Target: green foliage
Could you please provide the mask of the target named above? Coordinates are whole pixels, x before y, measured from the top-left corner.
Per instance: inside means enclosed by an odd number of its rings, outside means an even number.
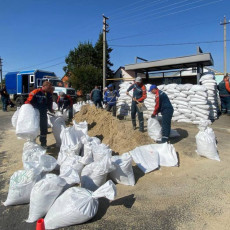
[[[100,32],[98,40],[94,47],[91,42],[80,43],[76,49],[70,51],[68,56],[65,60],[67,65],[62,69],[65,71],[66,75],[70,76],[70,81],[72,86],[76,89],[82,89],[84,93],[89,93],[93,89],[95,85],[99,85],[99,86],[103,84],[103,34]],[[107,76],[112,78],[113,72],[110,67],[114,65],[110,62],[110,54],[113,50],[107,46]]]
[[[72,85],[75,89],[82,89],[82,90],[84,94],[88,93],[93,89],[95,85],[102,85],[102,71],[98,68],[94,66],[90,65],[87,65],[83,66],[75,67],[72,71],[70,79],[70,81]]]

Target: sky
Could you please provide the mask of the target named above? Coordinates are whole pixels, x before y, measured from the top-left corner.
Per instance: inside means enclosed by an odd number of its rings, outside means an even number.
[[[115,65],[111,68],[115,71],[121,66],[134,63],[136,55],[150,61],[167,58],[191,55],[196,54],[196,48],[199,44],[203,51],[211,53],[214,60],[214,68],[223,73],[223,28],[220,24],[225,15],[228,20],[230,20],[230,0],[122,0],[57,0],[0,0],[0,56],[3,60],[3,77],[7,72],[37,69],[42,69],[54,72],[60,77],[64,76],[63,66],[65,66],[65,59],[68,55],[70,50],[74,49],[81,42],[90,42],[94,45],[98,39],[99,34],[102,30],[102,15],[108,16],[109,31],[107,38],[108,44],[113,50],[111,54],[111,62]],[[230,41],[227,41],[227,70],[230,73]],[[230,40],[230,23],[227,26],[227,39]]]

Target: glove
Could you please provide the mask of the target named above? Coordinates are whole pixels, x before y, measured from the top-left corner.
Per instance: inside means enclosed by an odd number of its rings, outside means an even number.
[[[152,114],[151,117],[151,118],[155,118],[156,116]]]

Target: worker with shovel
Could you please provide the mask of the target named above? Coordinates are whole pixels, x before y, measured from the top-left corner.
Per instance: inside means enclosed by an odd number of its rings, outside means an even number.
[[[106,106],[106,110],[110,112],[112,108],[112,113],[116,118],[116,105],[117,97],[119,97],[120,96],[117,90],[113,90],[113,85],[111,84],[109,84],[107,88],[109,88],[105,91],[104,98],[104,102]]]
[[[172,105],[168,97],[165,93],[158,89],[156,85],[151,85],[149,91],[150,92],[154,94],[155,94],[155,99],[156,105],[155,103],[155,108],[152,115],[151,114],[151,118],[153,118],[160,112],[161,112],[162,118],[162,138],[159,142],[158,140],[157,143],[163,143],[167,142],[170,134],[171,128],[171,121],[174,110]]]
[[[142,105],[139,103],[143,103],[147,96],[146,92],[146,88],[144,84],[142,83],[142,79],[141,77],[137,77],[135,80],[135,83],[130,86],[127,90],[126,94],[130,96],[129,93],[130,90],[133,90],[132,104],[131,107],[131,116],[133,128],[135,131],[136,127],[136,113],[138,114],[139,124],[139,130],[140,132],[144,132],[144,123],[143,112],[138,105]]]

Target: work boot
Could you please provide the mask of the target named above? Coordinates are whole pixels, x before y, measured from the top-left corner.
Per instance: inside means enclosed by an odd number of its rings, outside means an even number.
[[[136,130],[136,126],[133,126],[133,130]]]

